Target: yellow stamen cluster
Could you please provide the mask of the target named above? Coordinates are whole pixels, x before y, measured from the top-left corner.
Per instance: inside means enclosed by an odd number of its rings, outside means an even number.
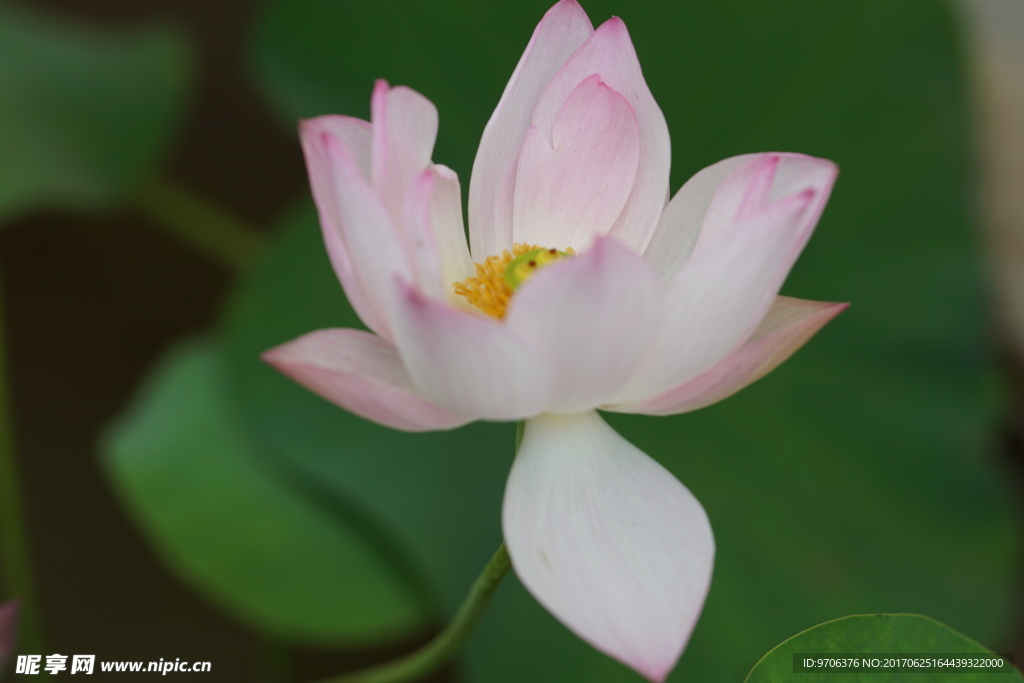
[[[456,294],[463,297],[477,309],[486,314],[499,319],[504,317],[515,288],[530,276],[524,269],[535,269],[575,253],[570,248],[563,252],[520,243],[514,245],[512,251],[504,250],[501,255],[488,256],[483,263],[475,263],[476,275],[453,285]],[[536,252],[539,258],[527,256]],[[513,273],[509,270],[511,264]]]

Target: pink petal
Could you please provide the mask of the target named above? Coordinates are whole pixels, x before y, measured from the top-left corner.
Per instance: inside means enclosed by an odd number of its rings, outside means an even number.
[[[719,188],[707,210],[695,249],[669,285],[662,330],[656,347],[649,360],[615,402],[629,402],[649,398],[709,370],[747,340],[769,309],[782,283],[813,230],[833,185],[836,169],[829,161],[802,157],[795,163],[778,155],[762,155],[733,171]]]
[[[619,412],[658,415],[669,415],[692,411],[723,400],[771,372],[802,346],[827,323],[848,307],[848,304],[811,301],[779,296],[763,321],[744,345],[706,372],[650,399],[622,405],[609,406],[605,409]]]
[[[367,332],[350,329],[326,329],[313,332],[263,353],[263,360],[294,380],[326,399],[362,417],[386,426],[405,431],[421,431],[451,429],[471,422],[472,418],[452,414],[430,403],[419,396],[395,348],[384,340]]]
[[[442,165],[433,165],[414,179],[413,188],[407,195],[408,216],[406,220],[413,236],[409,244],[416,266],[418,282],[422,291],[430,293],[436,300],[445,301],[455,296],[451,285],[472,275],[474,270],[467,246],[464,228],[460,187],[457,175],[450,169]]]
[[[333,184],[333,193],[338,209],[341,239],[351,259],[352,269],[361,284],[366,297],[383,329],[381,336],[391,341],[392,328],[391,315],[394,292],[393,282],[396,275],[409,278],[414,277],[415,271],[407,245],[366,178],[361,174],[348,150],[336,140],[328,136],[325,140]]]
[[[432,402],[454,413],[495,420],[517,420],[536,414],[549,403],[552,387],[550,363],[543,353],[498,320],[473,315],[430,300],[404,281],[398,281],[399,292],[395,320],[396,344],[410,374],[423,395]]]
[[[506,318],[506,325],[544,350],[553,361],[555,392],[546,410],[557,413],[577,412],[594,408],[611,398],[632,375],[654,337],[661,313],[662,290],[655,273],[643,258],[608,238],[600,238],[590,250],[574,258],[551,266],[537,273],[516,292]]]
[[[545,415],[529,420],[507,484],[503,508],[503,528],[512,563],[521,581],[543,606],[579,636],[598,649],[632,667],[651,681],[662,681],[676,663],[700,614],[710,582],[715,547],[707,516],[698,501],[672,474],[613,431],[595,412],[566,416]]]
[[[342,214],[335,191],[335,181],[328,151],[327,140],[334,140],[334,144],[346,148],[358,170],[364,178],[369,178],[371,126],[368,122],[348,117],[336,116],[324,116],[300,122],[300,134],[314,200],[316,204],[326,249],[333,268],[350,302],[362,321],[371,329],[386,338],[389,334],[383,313],[377,310],[356,274],[351,257],[341,236]]]
[[[444,301],[447,297],[441,277],[437,240],[435,236],[432,217],[436,177],[430,168],[419,174],[405,193],[404,202],[404,209],[400,218],[403,234],[403,242],[412,270],[412,280],[425,295],[437,301]]]
[[[639,155],[639,141],[636,118],[630,104],[618,93],[611,89],[595,73],[577,86],[556,116],[549,141],[539,128],[533,127],[528,132],[521,151],[516,179],[513,219],[513,242],[554,247],[581,249],[589,245],[595,236],[606,234],[618,218],[630,194],[635,180]]]
[[[563,105],[580,83],[597,73],[609,87],[622,95],[635,111],[639,136],[639,158],[636,178],[626,205],[608,235],[641,254],[657,224],[669,193],[669,172],[671,153],[668,129],[663,114],[648,89],[626,27],[620,19],[612,18],[600,26],[554,77],[538,102],[533,115],[533,124],[549,137]]]
[[[531,124],[531,116],[538,99],[552,77],[573,53],[594,32],[591,23],[576,0],[562,0],[548,11],[537,27],[485,129],[474,164],[469,194],[469,224],[472,253],[477,261],[512,246],[512,202],[518,155],[525,135]]]
[[[420,94],[406,87],[390,88],[385,80],[376,82],[371,102],[373,131],[372,138],[372,185],[395,224],[400,225],[404,193],[414,177],[429,166],[438,128],[438,114],[433,104]]]
[[[695,247],[706,211],[720,185],[735,170],[760,155],[747,154],[726,159],[701,170],[687,181],[674,196],[665,209],[659,221],[657,228],[645,250],[645,257],[656,267],[664,282],[669,282],[682,265],[686,262]]]

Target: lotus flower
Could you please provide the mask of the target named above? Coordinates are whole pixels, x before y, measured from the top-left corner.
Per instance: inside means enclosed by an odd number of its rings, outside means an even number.
[[[795,154],[755,154],[726,159],[694,175],[669,202],[670,143],[666,122],[646,85],[624,22],[614,17],[595,30],[576,0],[563,0],[550,9],[537,28],[483,134],[470,182],[467,249],[458,177],[430,160],[439,118],[433,104],[412,89],[376,83],[369,121],[326,115],[301,123],[301,138],[329,259],[353,307],[370,330],[328,329],[313,332],[265,353],[268,363],[337,405],[377,423],[407,431],[451,429],[475,420],[525,421],[524,436],[506,487],[501,524],[515,572],[534,597],[578,636],[653,681],[662,681],[678,659],[700,614],[710,583],[715,542],[701,504],[671,473],[609,428],[596,410],[662,415],[687,412],[720,400],[771,371],[846,306],[777,296],[779,288],[817,223],[837,172],[831,162]]]

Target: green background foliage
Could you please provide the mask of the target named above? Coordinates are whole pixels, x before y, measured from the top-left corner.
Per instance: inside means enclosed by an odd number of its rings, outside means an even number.
[[[418,596],[403,583],[381,553],[365,552],[359,530],[347,520],[340,524],[331,513],[292,490],[288,476],[275,470],[274,457],[250,438],[238,420],[226,390],[220,350],[212,343],[193,341],[171,352],[141,395],[137,406],[123,417],[107,447],[112,477],[170,563],[221,603],[275,636],[315,642],[329,636],[355,643],[390,635],[394,628],[414,626],[422,606]]]
[[[183,36],[168,27],[157,27],[117,33],[89,29],[29,13],[5,3],[0,3],[0,156],[0,220],[43,204],[81,209],[109,206],[134,188],[163,156],[180,113],[190,79],[190,50]]]

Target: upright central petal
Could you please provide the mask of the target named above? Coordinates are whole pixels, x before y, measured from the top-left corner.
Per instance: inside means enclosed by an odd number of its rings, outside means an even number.
[[[635,183],[639,156],[639,135],[634,110],[622,95],[608,86],[597,73],[581,82],[569,96],[555,118],[549,131],[537,124],[527,132],[521,150],[516,177],[513,213],[513,236],[515,241],[536,244],[564,244],[579,249],[588,246],[594,238],[609,232],[624,208]]]

